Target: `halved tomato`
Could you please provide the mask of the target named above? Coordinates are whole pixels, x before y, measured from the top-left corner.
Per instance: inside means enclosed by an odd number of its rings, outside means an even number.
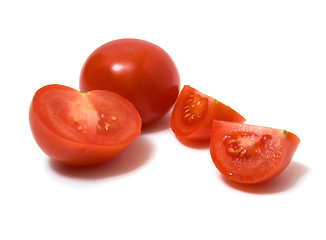
[[[214,119],[219,120],[238,122],[242,123],[245,122],[245,118],[228,106],[217,100],[212,97],[206,95],[188,85],[185,85],[180,93],[174,106],[170,121],[171,127],[176,136],[183,138],[183,139],[208,141],[210,139],[212,127],[212,123]]]
[[[118,154],[134,141],[141,132],[141,119],[139,114],[133,105],[126,99],[118,94],[102,90],[96,90],[88,92],[80,92],[67,86],[57,85],[47,85],[36,92],[30,106],[29,117],[31,130],[36,141],[40,148],[52,159],[71,165],[89,165],[103,162],[110,159]]]
[[[294,134],[285,130],[277,129],[266,127],[236,123],[221,121],[213,121],[212,135],[210,145],[210,152],[214,163],[218,170],[229,179],[237,182],[250,184],[263,182],[273,178],[282,172],[289,164],[301,140]]]

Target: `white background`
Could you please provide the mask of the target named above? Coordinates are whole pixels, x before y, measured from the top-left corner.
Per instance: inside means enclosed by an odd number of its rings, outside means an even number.
[[[183,1],[171,0],[159,1],[65,1],[12,0],[0,2],[0,57],[1,103],[0,134],[1,138],[0,177],[0,239],[233,239],[325,239],[326,191],[325,117],[326,41],[326,4],[325,0],[223,1]],[[150,41],[164,48],[175,61],[180,73],[182,85],[188,84],[230,106],[246,117],[249,123],[285,129],[299,135],[301,143],[290,165],[280,176],[265,184],[254,186],[239,186],[226,181],[213,165],[207,144],[186,146],[177,140],[168,125],[169,115],[143,133],[129,148],[113,161],[100,166],[83,169],[66,168],[50,159],[38,148],[30,132],[28,118],[29,105],[36,90],[47,84],[56,83],[78,88],[79,74],[83,63],[91,52],[108,41],[126,37],[138,38]]]

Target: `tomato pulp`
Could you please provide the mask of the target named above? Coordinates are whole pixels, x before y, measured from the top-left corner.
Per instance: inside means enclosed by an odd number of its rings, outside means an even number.
[[[282,172],[289,164],[301,140],[294,134],[284,130],[252,125],[220,121],[214,121],[212,130],[212,134],[210,146],[210,151],[214,164],[221,173],[229,179],[241,183],[258,183],[266,181],[273,178]]]
[[[214,119],[219,120],[239,122],[241,123],[245,122],[245,118],[228,106],[217,100],[212,97],[206,95],[186,84],[181,91],[174,106],[170,121],[171,127],[176,136],[186,139],[193,140],[201,140],[206,141],[210,140],[212,125]]]
[[[90,165],[106,161],[117,155],[133,142],[141,132],[141,119],[139,113],[132,104],[128,100],[117,94],[108,91],[98,90],[87,92],[80,92],[74,89],[60,85],[47,85],[36,92],[30,106],[29,117],[31,130],[37,143],[44,152],[52,159],[71,165]]]
[[[80,91],[88,91],[97,89],[113,91],[123,96],[133,103],[138,110],[141,116],[143,126],[149,125],[159,119],[169,111],[173,105],[179,93],[180,81],[179,73],[175,64],[171,57],[160,47],[152,43],[138,39],[119,39],[107,43],[96,49],[86,60],[82,68],[80,76]]]

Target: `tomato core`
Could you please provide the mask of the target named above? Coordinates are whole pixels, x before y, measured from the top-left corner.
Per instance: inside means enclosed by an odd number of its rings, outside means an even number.
[[[76,103],[72,103],[72,105],[70,109],[68,108],[66,114],[65,112],[66,119],[66,123],[73,127],[74,128],[79,132],[93,136],[96,134],[96,125],[99,120],[98,113],[90,103],[85,96],[86,96],[86,93],[81,93],[82,97],[81,100]]]

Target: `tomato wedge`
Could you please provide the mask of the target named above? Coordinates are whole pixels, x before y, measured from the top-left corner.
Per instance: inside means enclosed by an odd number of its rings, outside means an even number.
[[[301,140],[294,134],[285,130],[276,129],[272,128],[252,125],[220,121],[213,121],[212,135],[210,145],[210,151],[212,159],[215,165],[220,172],[229,179],[237,182],[250,184],[263,182],[273,178],[282,172],[289,164]]]
[[[66,164],[79,166],[84,165],[89,165],[107,161],[121,152],[137,138],[141,131],[141,119],[139,113],[130,101],[115,93],[102,90],[96,90],[88,92],[81,92],[66,86],[56,84],[44,86],[35,93],[30,107],[29,116],[31,131],[39,147],[51,158]]]
[[[241,123],[245,122],[245,118],[228,106],[217,100],[212,97],[206,95],[188,85],[185,85],[179,95],[173,109],[170,122],[172,129],[176,136],[185,139],[191,140],[206,141],[210,140],[213,119],[220,120],[237,122]]]

